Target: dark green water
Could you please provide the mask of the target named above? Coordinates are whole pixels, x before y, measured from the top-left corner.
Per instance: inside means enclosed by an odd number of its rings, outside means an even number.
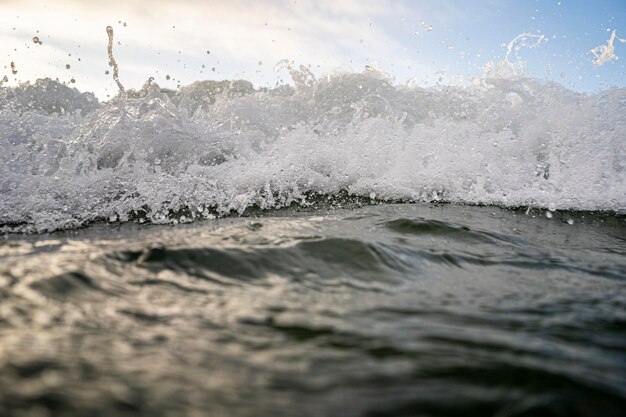
[[[359,209],[303,213],[283,211],[256,218],[236,218],[174,226],[96,225],[82,230],[44,235],[12,235],[0,240],[0,416],[586,416],[624,416],[626,408],[626,218],[613,216],[569,213],[546,214],[453,205],[379,205]]]

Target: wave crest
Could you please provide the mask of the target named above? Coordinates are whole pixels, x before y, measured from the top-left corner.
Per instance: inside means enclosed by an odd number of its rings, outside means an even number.
[[[470,87],[437,87],[428,89],[394,84],[385,74],[371,67],[360,73],[335,73],[316,80],[306,69],[288,68],[297,85],[256,90],[248,81],[201,81],[171,92],[150,81],[139,91],[131,91],[106,103],[47,79],[13,88],[0,88],[0,223],[3,231],[45,231],[78,226],[97,219],[126,220],[136,214],[157,223],[242,212],[251,205],[266,209],[306,203],[311,195],[349,195],[406,201],[432,201],[509,206],[533,206],[553,209],[625,211],[626,203],[626,89],[614,89],[591,95],[575,93],[557,85],[521,77],[487,78]]]

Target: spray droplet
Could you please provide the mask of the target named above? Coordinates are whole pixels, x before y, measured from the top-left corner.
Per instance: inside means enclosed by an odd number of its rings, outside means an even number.
[[[18,73],[17,72],[16,66],[14,62],[11,62],[10,65],[12,74],[14,75]]]
[[[32,39],[35,44],[39,44],[40,40],[39,39],[36,35],[35,37],[32,38],[34,39]]]
[[[427,32],[432,31],[432,25],[429,24],[423,21],[417,21],[418,25],[425,29]]]
[[[608,62],[613,60],[617,60],[619,58],[615,53],[615,39],[621,43],[626,43],[626,39],[623,39],[616,36],[616,32],[617,31],[613,30],[609,39],[606,45],[600,45],[590,50],[590,51],[596,58],[593,62],[594,67],[599,67]],[[607,28],[607,32],[611,30]]]
[[[109,65],[113,67],[113,77],[118,87],[120,93],[124,93],[124,88],[119,79],[119,69],[117,64],[113,56],[112,47],[113,49],[113,29],[111,26],[107,26],[106,29],[108,37],[108,48],[107,48],[109,60]]]
[[[166,80],[170,80],[171,76],[170,78],[170,75],[166,75],[165,79],[166,77]]]
[[[70,83],[75,83],[75,79],[73,77],[71,80],[70,78]]]
[[[71,68],[70,64],[66,64],[65,67],[66,69],[70,69]]]

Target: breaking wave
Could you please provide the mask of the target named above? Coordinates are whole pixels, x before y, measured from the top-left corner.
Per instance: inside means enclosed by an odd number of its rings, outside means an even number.
[[[433,201],[513,207],[530,206],[551,209],[625,211],[626,203],[626,89],[613,89],[594,94],[578,94],[557,84],[517,76],[484,78],[470,86],[421,88],[409,85],[396,85],[381,71],[369,66],[361,73],[333,73],[317,80],[305,67],[289,68],[295,87],[284,85],[271,89],[256,89],[247,81],[199,81],[175,91],[162,89],[150,79],[140,91],[128,91],[105,103],[50,79],[14,87],[0,87],[0,231],[46,231],[75,227],[97,220],[120,221],[183,222],[244,211],[248,208],[272,209],[293,205],[308,206],[324,198],[340,195],[378,201]]]

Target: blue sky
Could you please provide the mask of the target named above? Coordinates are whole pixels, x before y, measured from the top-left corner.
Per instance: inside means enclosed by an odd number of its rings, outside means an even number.
[[[528,62],[527,73],[539,78],[556,80],[573,89],[586,91],[626,85],[624,61],[614,61],[595,69],[591,62],[593,57],[588,50],[606,42],[610,35],[609,30],[615,29],[618,35],[626,38],[626,1],[562,1],[503,1],[483,2],[479,8],[477,2],[457,2],[463,17],[442,25],[438,34],[440,39],[450,39],[455,46],[454,54],[438,54],[433,48],[436,44],[427,45],[425,53],[439,56],[439,63],[454,72],[468,72],[478,74],[485,60],[501,60],[505,50],[503,45],[520,33],[542,34],[548,39],[537,48],[520,50],[519,54],[522,59]],[[626,55],[626,45],[616,45],[616,53]]]
[[[108,68],[106,25],[112,25],[115,30],[114,54],[120,66],[120,79],[127,88],[137,88],[152,75],[161,86],[173,87],[200,79],[246,78],[258,85],[273,85],[279,80],[288,78],[284,72],[275,73],[275,64],[282,59],[292,60],[296,65],[309,65],[317,76],[336,70],[361,71],[367,63],[375,63],[399,83],[412,79],[419,85],[457,82],[461,77],[480,76],[487,61],[499,62],[506,56],[506,45],[520,33],[546,36],[538,48],[521,48],[519,58],[527,62],[526,75],[556,81],[576,91],[593,91],[614,86],[625,87],[626,43],[615,42],[615,55],[623,57],[594,68],[590,49],[607,43],[613,29],[620,38],[626,38],[626,1],[515,1],[493,0],[455,1],[346,0],[204,1],[150,2],[130,0],[89,1],[69,0],[40,1],[34,0],[0,1],[0,51],[2,70],[12,84],[48,76],[71,84],[82,90],[95,91],[101,99],[116,92],[115,83],[105,72]],[[10,62],[16,63],[17,74],[11,74]],[[38,36],[43,44],[32,43],[33,36]]]

